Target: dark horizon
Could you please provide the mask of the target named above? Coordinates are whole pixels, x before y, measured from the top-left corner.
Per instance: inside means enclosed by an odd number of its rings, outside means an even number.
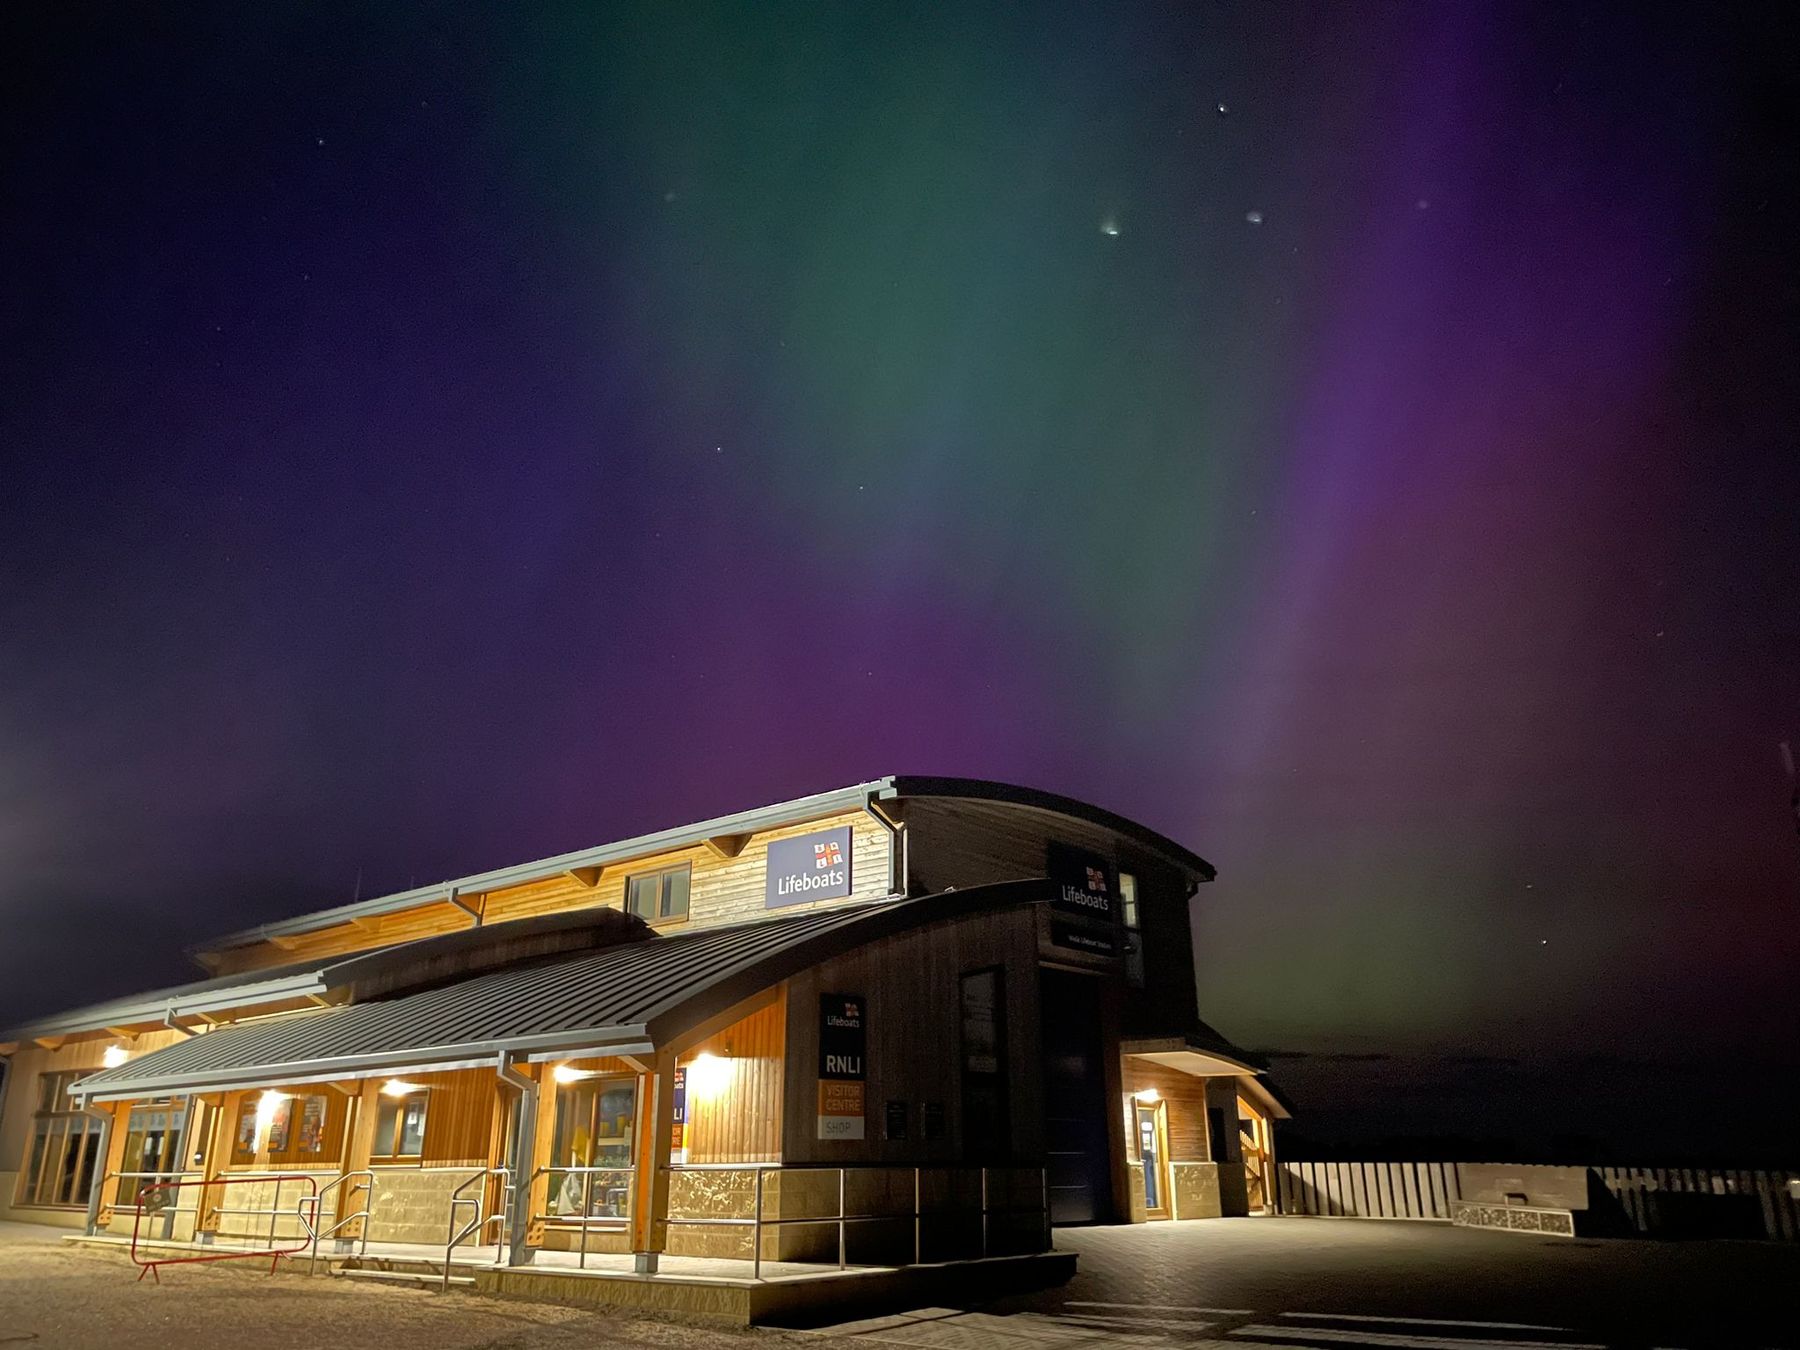
[[[1546,1097],[1589,1121],[1602,1145],[1779,1154],[1800,1124],[1800,835],[1778,747],[1800,740],[1800,71],[1793,16],[1777,5],[1219,5],[1200,7],[441,7],[434,10],[18,7],[1,16],[5,387],[0,504],[0,1022],[197,976],[182,948],[255,923],[897,772],[999,778],[1085,799],[1159,829],[1220,867],[1194,907],[1200,1014],[1239,1044],[1270,1048],[1327,1145],[1377,1139],[1402,1098],[1414,1133],[1549,1140]]]

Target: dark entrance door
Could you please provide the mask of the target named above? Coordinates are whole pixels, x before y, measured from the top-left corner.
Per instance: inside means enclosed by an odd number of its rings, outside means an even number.
[[[1100,1221],[1109,1211],[1110,1172],[1101,1034],[1098,979],[1049,969],[1040,971],[1040,1000],[1050,1222],[1060,1226]]]

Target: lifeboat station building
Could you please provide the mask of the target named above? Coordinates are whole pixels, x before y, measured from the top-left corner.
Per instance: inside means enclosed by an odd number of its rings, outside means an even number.
[[[46,1224],[165,1257],[275,1250],[369,1268],[421,1268],[504,1292],[762,1316],[804,1285],[957,1268],[1051,1270],[1056,1226],[1250,1214],[1266,1206],[1281,1099],[1255,1062],[1198,1018],[1189,903],[1215,870],[1187,847],[1108,811],[1046,792],[969,779],[893,777],[293,918],[217,938],[195,954],[210,978],[48,1016],[0,1034],[9,1065],[0,1119],[0,1219]]]

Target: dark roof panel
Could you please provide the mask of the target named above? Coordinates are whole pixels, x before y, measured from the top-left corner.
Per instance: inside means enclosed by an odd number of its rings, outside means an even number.
[[[308,1080],[435,1064],[462,1063],[506,1053],[550,1053],[612,1046],[626,1052],[660,1045],[706,1018],[810,966],[855,948],[933,922],[1048,899],[1049,883],[1033,879],[908,900],[879,901],[637,941],[492,971],[457,983],[374,1002],[291,1014],[219,1028],[82,1079],[75,1090],[92,1100]]]

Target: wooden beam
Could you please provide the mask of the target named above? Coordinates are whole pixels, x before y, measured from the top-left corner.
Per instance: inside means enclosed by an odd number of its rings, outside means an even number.
[[[594,888],[598,883],[603,870],[600,866],[584,866],[567,869],[566,874],[587,888]]]
[[[267,939],[270,944],[284,951],[294,951],[301,945],[301,937],[282,934],[281,936],[273,936]]]
[[[15,1053],[19,1047],[19,1043],[15,1041],[0,1042],[0,1056],[9,1056]]]
[[[743,850],[751,836],[746,833],[713,836],[706,838],[704,842],[707,848],[719,859],[735,859]]]
[[[135,1039],[137,1032],[125,1026],[108,1026],[103,1029],[109,1034],[127,1040]]]
[[[65,1042],[67,1038],[63,1036],[48,1036],[34,1038],[34,1043],[40,1048],[51,1051],[59,1049]]]

